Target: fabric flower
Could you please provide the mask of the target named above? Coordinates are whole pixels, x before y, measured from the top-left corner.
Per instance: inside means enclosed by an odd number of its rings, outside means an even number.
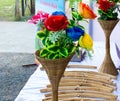
[[[56,11],[51,14],[53,15],[60,15],[67,16],[63,13],[65,12],[60,11]]]
[[[43,20],[47,19],[49,15],[49,13],[45,13],[45,12],[40,11],[36,14],[41,17],[39,18],[42,20]]]
[[[48,29],[46,30],[54,31],[58,31],[63,29],[67,29],[66,28],[68,24],[68,21],[66,17],[62,15],[52,15],[47,19],[46,19],[45,23],[44,23],[46,28]]]
[[[89,34],[85,33],[84,36],[81,36],[78,42],[79,42],[79,45],[83,48],[85,48],[89,50],[92,50],[93,44],[93,42]]]
[[[84,30],[79,27],[75,26],[71,27],[73,28],[67,28],[66,30],[67,34],[73,41],[77,41],[80,37],[81,36],[84,34]]]
[[[96,15],[88,5],[81,2],[78,4],[78,11],[81,16],[86,19],[93,19],[97,17]]]
[[[40,18],[40,16],[39,15],[35,15],[29,20],[27,21],[30,23],[36,24],[37,22]]]
[[[39,11],[36,15],[32,16],[33,17],[29,20],[27,21],[30,23],[37,24],[37,23],[39,20],[43,22],[48,18],[49,14],[47,13],[45,13],[41,11]]]
[[[98,0],[97,5],[98,3],[98,8],[104,11],[105,12],[109,11],[108,10],[109,8],[110,10],[110,8],[115,6],[115,3],[108,0]]]

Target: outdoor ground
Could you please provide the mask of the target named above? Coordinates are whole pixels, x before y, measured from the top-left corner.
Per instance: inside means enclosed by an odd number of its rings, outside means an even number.
[[[14,100],[17,96],[22,88],[29,78],[32,73],[36,70],[37,66],[23,67],[21,66],[23,65],[36,63],[34,61],[34,52],[35,50],[34,45],[35,31],[35,26],[27,23],[28,22],[8,22],[4,21],[0,22],[0,101],[14,101]]]
[[[16,22],[14,15],[15,0],[0,0],[0,101],[14,101],[14,100],[17,96],[33,72],[36,70],[37,66],[23,67],[22,65],[30,64],[31,63],[35,63],[34,60],[34,50],[35,52],[34,43],[35,45],[34,41],[36,29],[35,26],[30,24],[25,21],[27,21],[26,19],[19,21]],[[27,17],[26,15],[24,18]]]
[[[32,73],[36,70],[37,66],[23,67],[22,66],[22,65],[32,63],[34,63],[34,55],[31,53],[15,53],[3,52],[5,53],[0,53],[0,101],[14,101],[15,97],[16,98],[20,91],[23,87]]]

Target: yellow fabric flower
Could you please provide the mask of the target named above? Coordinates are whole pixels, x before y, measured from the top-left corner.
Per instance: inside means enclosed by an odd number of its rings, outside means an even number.
[[[83,48],[86,48],[88,50],[93,50],[92,47],[93,47],[93,43],[92,39],[89,34],[85,33],[83,34],[85,35],[80,37],[78,43],[79,41],[79,45]]]

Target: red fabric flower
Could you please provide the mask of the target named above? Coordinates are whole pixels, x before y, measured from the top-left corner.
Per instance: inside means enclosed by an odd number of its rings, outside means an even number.
[[[45,20],[45,24],[44,22],[46,28],[51,31],[58,31],[62,29],[65,29],[67,27],[68,23],[68,21],[66,17],[62,15],[52,15],[47,19]]]
[[[107,0],[98,0],[98,8],[104,11],[105,12],[109,11],[107,10],[109,9],[115,5],[115,3]]]

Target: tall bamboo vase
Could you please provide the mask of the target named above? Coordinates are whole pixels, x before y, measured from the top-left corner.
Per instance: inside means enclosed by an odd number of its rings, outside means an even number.
[[[98,21],[100,24],[103,30],[105,35],[105,41],[106,39],[105,44],[105,46],[106,50],[104,60],[99,69],[99,72],[107,73],[113,75],[117,75],[118,73],[118,72],[111,58],[110,51],[110,37],[111,33],[118,22],[120,20],[98,20]]]
[[[47,74],[52,87],[52,101],[58,101],[58,89],[59,83],[63,74],[68,63],[71,59],[73,56],[73,54],[70,56],[69,57],[60,59],[50,60],[44,58],[40,58],[39,55],[39,51],[36,51],[35,55],[37,60],[41,63],[43,67],[44,67]]]

